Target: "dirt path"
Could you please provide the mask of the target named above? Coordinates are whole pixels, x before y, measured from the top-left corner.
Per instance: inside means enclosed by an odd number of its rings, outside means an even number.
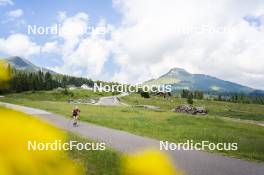
[[[251,124],[260,126],[264,127],[264,122],[262,121],[248,120],[244,119],[240,119],[228,117],[221,117],[224,119],[230,121],[241,123]]]

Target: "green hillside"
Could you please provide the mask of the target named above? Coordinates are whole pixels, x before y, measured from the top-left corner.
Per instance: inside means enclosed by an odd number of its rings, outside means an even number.
[[[153,79],[148,81],[142,84],[151,85],[164,85],[162,84],[172,85],[172,90],[175,91],[183,89],[196,90],[198,90],[206,92],[212,92],[210,91],[224,93],[222,92],[250,93],[254,91],[254,89],[249,87],[244,86],[239,84],[223,80],[208,75],[200,74],[192,74],[183,69],[179,68],[173,68],[167,73],[156,79]]]

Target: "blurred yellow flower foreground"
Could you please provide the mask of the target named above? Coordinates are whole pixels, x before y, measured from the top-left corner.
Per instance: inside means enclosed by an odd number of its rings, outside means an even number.
[[[126,156],[123,160],[122,175],[181,175],[181,173],[180,172],[175,170],[172,164],[166,155],[159,151],[153,150],[147,150],[147,151],[132,155]]]
[[[11,71],[9,66],[8,63],[7,63],[3,60],[0,59],[0,88],[6,87],[7,83],[11,77]]]
[[[47,142],[51,142],[55,140],[60,140],[64,141],[65,136],[63,132],[49,125],[27,115],[22,113],[1,107],[0,108],[1,125],[0,130],[0,175],[53,175],[57,174],[70,175],[81,174],[81,168],[69,159],[67,155],[64,151],[28,151],[27,142],[30,140],[34,140],[45,143]]]
[[[8,80],[10,75],[9,74],[8,68],[7,70],[8,65],[5,61],[0,59],[0,81],[4,81]]]

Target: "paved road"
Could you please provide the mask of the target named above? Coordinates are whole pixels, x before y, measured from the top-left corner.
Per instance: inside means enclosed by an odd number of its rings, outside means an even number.
[[[0,102],[0,106],[1,105],[27,113],[44,120],[56,126],[79,134],[85,137],[101,142],[105,142],[107,146],[122,152],[125,153],[129,153],[148,148],[159,148],[159,141],[145,137],[139,136],[125,132],[117,130],[107,128],[87,123],[81,122],[80,126],[75,128],[71,126],[69,120],[62,116],[53,114],[45,111],[11,104],[3,103]],[[223,156],[200,151],[170,151],[172,152],[167,152],[178,167],[185,171],[186,174],[191,175],[264,175],[264,164],[262,163],[250,162],[243,160],[236,159]]]
[[[120,101],[119,101],[118,97],[114,96],[109,96],[111,97],[101,97],[97,103],[96,105],[104,105],[113,106],[117,106],[121,105]]]
[[[124,106],[128,106],[127,104],[123,103],[120,101],[120,97],[126,96],[129,94],[127,93],[122,93],[122,94],[115,96],[111,96],[101,97],[97,103],[94,105],[100,105],[115,106],[119,106],[123,105]]]

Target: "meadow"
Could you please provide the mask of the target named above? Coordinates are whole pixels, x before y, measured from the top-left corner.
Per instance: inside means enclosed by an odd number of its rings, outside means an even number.
[[[229,117],[231,118],[242,119],[260,121],[264,121],[264,105],[254,104],[247,104],[235,103],[219,101],[209,100],[198,100],[194,99],[194,106],[198,106],[205,107],[208,111],[210,115],[212,115],[222,117]],[[186,103],[186,99],[173,97],[167,97],[165,98],[157,96],[151,96],[151,98],[141,98],[139,94],[131,94],[131,95],[123,97],[122,96],[122,101],[131,105],[151,105],[160,107],[162,111],[168,111],[174,108],[179,105]]]
[[[229,120],[226,120],[226,117],[234,117],[225,107],[233,110],[238,113],[237,116],[243,117],[248,119],[251,115],[255,116],[263,116],[263,109],[256,105],[237,104],[221,102],[199,101],[195,101],[195,105],[200,105],[202,104],[209,108],[209,115],[203,116],[196,116],[172,112],[169,110],[175,106],[175,105],[184,103],[184,99],[163,99],[159,97],[153,97],[150,99],[144,99],[136,95],[131,95],[122,98],[122,101],[132,104],[149,104],[162,107],[160,111],[149,110],[132,107],[116,107],[89,105],[79,105],[81,111],[81,120],[99,125],[117,129],[140,135],[158,139],[159,140],[165,140],[173,142],[183,142],[187,140],[194,140],[194,142],[200,142],[206,140],[216,143],[223,142],[238,142],[238,151],[225,151],[217,152],[225,155],[252,160],[260,161],[264,161],[264,127],[259,126],[252,124],[243,123]],[[47,101],[47,98],[40,98],[38,91],[29,95],[25,95],[25,93],[7,95],[2,101],[43,109],[49,111],[69,117],[71,116],[71,110],[75,105],[67,103],[66,101],[53,100]],[[37,94],[36,97],[32,94]],[[254,112],[257,108],[258,110]]]
[[[72,160],[80,164],[83,169],[84,173],[87,175],[116,175],[120,174],[120,165],[121,153],[119,153],[115,151],[108,148],[104,151],[95,151],[77,150],[75,149],[67,151],[67,153]],[[70,141],[77,141],[83,143],[90,143],[91,141],[85,138],[84,138],[72,133],[67,133],[67,140]]]
[[[22,99],[26,99],[34,101],[64,101],[64,102],[70,99],[97,99],[104,96],[111,96],[112,94],[113,93],[103,92],[95,92],[91,90],[78,89],[74,90],[62,89],[61,90],[43,91],[29,91],[21,93],[16,93],[8,94],[7,97],[11,99],[18,99],[16,98]]]

